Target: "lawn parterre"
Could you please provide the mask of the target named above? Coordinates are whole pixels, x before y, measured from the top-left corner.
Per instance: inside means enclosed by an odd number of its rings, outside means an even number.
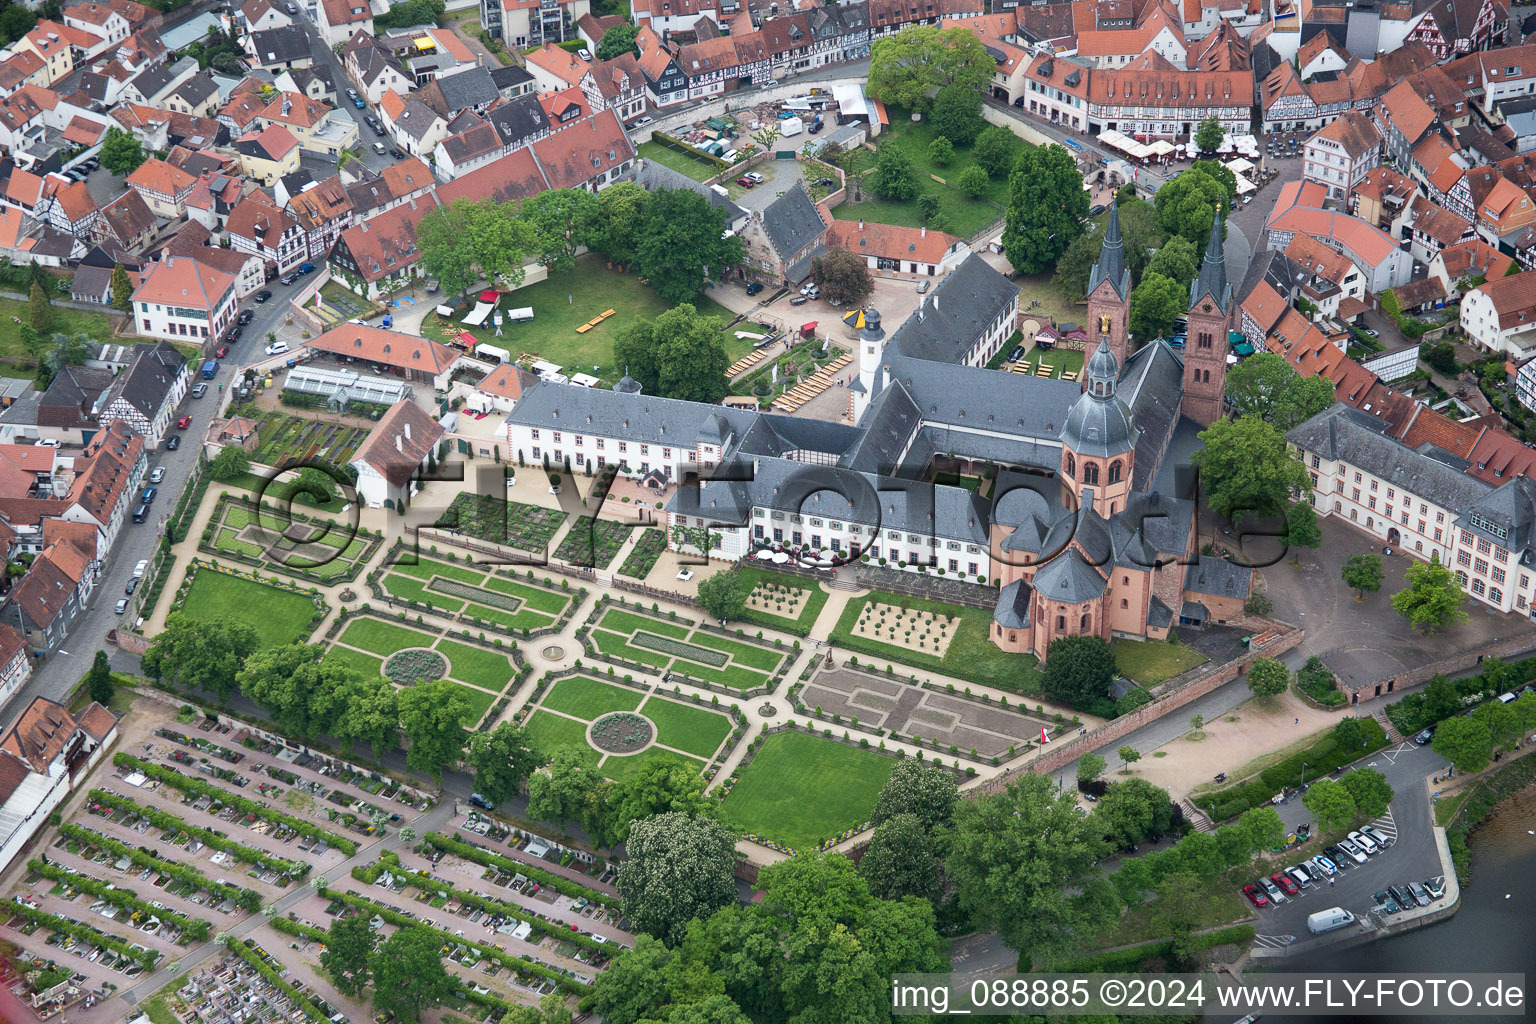
[[[781,649],[726,636],[701,628],[690,619],[664,617],[646,613],[635,606],[617,606],[610,604],[600,605],[588,622],[591,627],[588,641],[600,654],[642,664],[662,673],[669,672],[742,690],[766,686],[788,653]]]
[[[535,630],[551,627],[566,610],[576,595],[567,590],[558,590],[501,575],[482,567],[453,564],[418,556],[414,562],[389,566],[379,585],[389,595],[402,600],[419,602],[434,609],[500,624],[510,629]]]
[[[528,741],[534,748],[546,756],[552,756],[559,748],[567,746],[578,748],[594,765],[600,757],[599,753],[587,744],[586,737],[588,723],[556,714],[550,711],[537,710],[526,721],[525,730]]]
[[[591,721],[604,714],[616,711],[635,711],[646,695],[634,690],[582,676],[574,676],[555,681],[540,703],[542,707],[561,712],[586,721]]]
[[[1194,648],[1181,644],[1172,644],[1165,641],[1132,641],[1117,638],[1112,644],[1117,669],[1128,678],[1143,686],[1152,686],[1205,663],[1208,659]]]
[[[712,758],[731,731],[731,721],[720,713],[652,695],[639,710],[656,725],[659,744],[706,758]]]
[[[431,647],[435,637],[431,634],[365,616],[357,618],[347,624],[338,637],[338,641],[349,646],[386,656],[411,647]]]
[[[605,571],[634,530],[631,524],[589,517],[582,517],[573,522],[555,553],[555,557],[577,566]]]
[[[196,619],[222,619],[247,623],[255,629],[264,647],[281,646],[307,638],[323,613],[313,597],[238,575],[198,567],[195,562],[190,583],[173,608]]]
[[[749,601],[741,616],[742,620],[807,636],[829,597],[816,581],[749,567],[737,569],[745,588],[755,599]],[[791,603],[791,594],[798,598]]]
[[[730,718],[720,711],[640,691],[584,675],[573,675],[553,681],[524,723],[532,745],[547,757],[564,744],[578,747],[596,763],[601,758],[600,770],[616,781],[634,770],[650,755],[669,754],[703,770],[705,762],[714,757],[733,728]],[[638,715],[654,733],[654,744],[634,754],[606,753],[588,739],[588,726],[606,717],[616,721],[627,715]]]
[[[618,570],[619,574],[638,579],[646,578],[666,548],[666,536],[663,530],[655,528],[644,529]]]
[[[704,763],[694,758],[683,756],[671,751],[665,751],[653,747],[638,754],[626,755],[609,755],[602,763],[601,770],[607,777],[617,782],[622,781],[641,769],[649,761],[659,758],[667,758],[684,763],[697,773],[702,773],[705,767]]]
[[[723,819],[745,833],[770,839],[799,851],[808,851],[822,842],[866,821],[896,762],[885,755],[805,733],[785,731],[764,738],[749,764],[742,771],[722,806]]]

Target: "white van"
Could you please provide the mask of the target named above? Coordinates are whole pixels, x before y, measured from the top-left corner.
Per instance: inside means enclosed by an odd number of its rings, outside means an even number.
[[[1338,907],[1310,914],[1307,920],[1309,930],[1314,934],[1320,934],[1347,926],[1355,921],[1355,916],[1350,912]]]
[[[387,153],[387,150],[384,144],[380,142],[372,142],[372,148],[376,154],[383,155]]]

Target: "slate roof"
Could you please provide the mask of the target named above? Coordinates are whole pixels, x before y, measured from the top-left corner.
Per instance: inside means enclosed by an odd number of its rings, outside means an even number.
[[[811,199],[802,182],[796,181],[794,185],[762,211],[761,220],[764,232],[782,260],[790,260],[803,250],[824,238],[827,231],[827,223],[821,210]]]
[[[1250,568],[1239,566],[1223,558],[1202,554],[1198,560],[1187,567],[1184,580],[1184,590],[1198,594],[1247,600],[1254,571]]]
[[[1117,394],[1114,382],[1118,374],[1118,365],[1105,340],[1101,339],[1100,345],[1090,358],[1085,371],[1090,382],[1097,384],[1107,379],[1109,385],[1107,394],[1095,394],[1095,387],[1085,390],[1070,411],[1061,435],[1063,444],[1080,454],[1098,457],[1112,457],[1131,451],[1139,435],[1130,408]]]
[[[254,33],[250,37],[248,48],[257,63],[264,66],[282,64],[312,58],[311,43],[305,30],[297,25],[290,25]]]
[[[703,196],[714,206],[725,212],[728,225],[747,215],[745,211],[727,197],[721,195],[702,183],[654,160],[641,158],[636,164],[634,180],[648,191],[686,189],[694,191]]]
[[[1030,627],[1029,608],[1033,592],[1028,583],[1021,579],[1001,589],[994,611],[993,620],[1005,629],[1024,629]]]
[[[1107,578],[1098,570],[1089,564],[1075,547],[1052,559],[1038,570],[1033,578],[1034,588],[1044,599],[1076,604],[1092,600],[1101,596],[1107,585]]]
[[[1117,386],[1117,394],[1131,409],[1134,421],[1140,432],[1136,443],[1132,487],[1134,491],[1150,491],[1163,453],[1180,419],[1183,371],[1182,358],[1165,342],[1160,340],[1144,346],[1128,356]]]
[[[973,252],[942,280],[892,336],[892,342],[903,355],[917,359],[953,364],[961,362],[970,346],[985,333],[985,326],[994,321],[1011,304],[1017,300],[1018,287]]]
[[[537,97],[531,94],[525,94],[514,98],[489,111],[484,115],[504,144],[510,146],[517,146],[548,133],[550,129],[549,117]]]
[[[184,370],[187,360],[171,343],[162,340],[156,344],[135,346],[135,356],[128,368],[116,378],[103,406],[108,407],[117,400],[122,400],[153,422],[175,381]]]
[[[498,98],[499,90],[488,69],[479,67],[434,80],[435,85],[447,109],[438,111],[446,116],[469,107],[484,106]]]
[[[1495,488],[1465,510],[1455,521],[1456,526],[1487,538],[1499,546],[1519,552],[1529,553],[1536,540],[1536,483],[1526,476],[1521,475]]]

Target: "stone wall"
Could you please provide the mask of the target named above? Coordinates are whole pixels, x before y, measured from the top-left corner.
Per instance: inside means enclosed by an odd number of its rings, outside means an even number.
[[[1529,656],[1536,651],[1536,638],[1525,636],[1496,643],[1481,649],[1456,654],[1395,675],[1365,682],[1352,688],[1340,681],[1340,689],[1351,698],[1350,703],[1355,704],[1425,683],[1438,674],[1451,674],[1474,668],[1488,657],[1497,657],[1509,661]]]

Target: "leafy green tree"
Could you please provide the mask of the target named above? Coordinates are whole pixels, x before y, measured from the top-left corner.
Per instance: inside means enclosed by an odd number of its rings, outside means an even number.
[[[867,849],[858,866],[859,873],[866,881],[872,894],[880,899],[900,899],[905,896],[914,896],[934,901],[941,895],[941,865],[935,854],[934,838],[915,814],[902,813],[887,819],[874,829]]]
[[[1256,658],[1249,666],[1247,674],[1248,686],[1254,695],[1260,697],[1273,697],[1285,692],[1289,685],[1291,676],[1290,671],[1284,663],[1274,658]]]
[[[679,758],[668,755],[656,755],[647,759],[639,769],[615,786],[608,803],[609,842],[604,845],[625,841],[634,823],[662,813],[676,813],[694,817],[707,814],[713,805],[704,795],[705,784],[695,767]]]
[[[1529,735],[1536,726],[1536,691],[1528,691],[1522,693],[1509,707],[1514,714],[1518,729],[1519,735]]]
[[[471,714],[471,705],[461,686],[449,680],[439,680],[401,689],[397,700],[401,730],[410,743],[405,760],[411,768],[430,774],[436,780],[440,780],[443,770],[458,760],[463,755],[466,738],[464,726]]]
[[[1041,690],[1049,699],[1087,710],[1095,702],[1107,701],[1107,692],[1117,674],[1112,649],[1103,639],[1093,636],[1064,636],[1049,644]]]
[[[29,300],[29,324],[39,337],[46,336],[50,331],[53,324],[54,314],[49,296],[40,284],[33,282],[30,289]]]
[[[1092,818],[1103,827],[1105,837],[1119,849],[1128,850],[1150,836],[1166,833],[1172,827],[1172,806],[1168,792],[1142,779],[1129,779],[1110,784],[1093,810]]]
[[[954,147],[949,138],[941,134],[935,137],[930,143],[928,149],[928,154],[930,161],[939,166],[945,165],[953,158]]]
[[[1236,419],[1219,419],[1199,435],[1204,447],[1191,457],[1199,469],[1201,486],[1213,511],[1225,519],[1235,522],[1248,515],[1273,516],[1281,514],[1287,507],[1293,493],[1310,491],[1310,481],[1303,465],[1288,452],[1283,434],[1272,425],[1258,418],[1249,417]]]
[[[1383,564],[1379,556],[1373,554],[1349,555],[1341,570],[1341,576],[1346,585],[1357,591],[1357,600],[1363,600],[1366,592],[1375,592],[1380,590],[1384,576]]]
[[[1118,204],[1118,209],[1126,264],[1134,279],[1138,283],[1148,271],[1151,257],[1165,245],[1166,236],[1158,220],[1155,209],[1147,203],[1137,200]],[[1187,302],[1187,288],[1183,294]]]
[[[420,25],[435,25],[440,23],[446,11],[444,0],[402,0],[391,6],[386,13],[378,16],[374,21],[374,30],[380,32],[387,29],[404,28]]]
[[[738,574],[731,572],[717,572],[699,582],[697,590],[697,598],[700,604],[714,619],[727,621],[739,618],[744,609],[748,591],[745,583]]]
[[[1220,147],[1226,135],[1226,130],[1218,118],[1213,115],[1200,122],[1196,130],[1194,140],[1202,152],[1215,154]]]
[[[379,948],[370,962],[374,985],[373,1006],[377,1012],[392,1012],[404,1021],[417,1022],[426,1010],[437,1006],[459,989],[459,984],[444,968],[439,937],[427,927],[412,925],[396,931]]]
[[[1151,274],[1155,273],[1176,281],[1185,292],[1197,276],[1202,256],[1192,241],[1179,235],[1173,235],[1152,254],[1146,265],[1146,273]]]
[[[320,964],[339,993],[350,998],[357,998],[367,985],[369,968],[375,951],[375,937],[371,922],[371,915],[361,912],[353,912],[333,920],[323,949],[320,954]]]
[[[140,143],[134,136],[112,125],[107,129],[99,155],[102,166],[114,175],[123,176],[129,175],[145,162],[146,156]]]
[[[957,784],[954,775],[941,767],[927,764],[915,758],[905,758],[896,762],[870,814],[870,821],[877,825],[899,815],[908,814],[915,816],[926,831],[933,833],[950,823],[958,796]]]
[[[221,703],[234,693],[239,668],[261,647],[257,633],[250,624],[221,618],[194,618],[183,612],[173,611],[167,617],[164,629],[155,637],[142,662],[145,673],[155,679],[167,678],[185,687],[206,690],[214,694]]]
[[[84,334],[68,335],[56,334],[51,335],[50,344],[43,353],[37,372],[37,386],[44,390],[66,367],[83,365],[100,348],[100,342]]]
[[[1185,313],[1188,305],[1188,291],[1176,281],[1149,270],[1131,292],[1129,312],[1129,329],[1136,338],[1149,339],[1168,335],[1178,317]]]
[[[1493,744],[1506,750],[1513,750],[1520,739],[1521,733],[1518,716],[1511,706],[1498,700],[1492,700],[1475,709],[1472,718],[1487,727]]]
[[[1431,745],[1433,750],[1451,763],[1457,771],[1468,772],[1479,771],[1491,762],[1493,743],[1489,727],[1485,722],[1462,716],[1454,716],[1437,725]]]
[[[336,699],[337,691],[360,678],[360,674],[334,661],[323,661],[324,649],[321,645],[289,645],[259,651],[248,658],[237,675],[237,684],[244,695],[267,708],[280,730],[291,735],[308,738],[330,731],[343,709]]]
[[[471,223],[482,215],[480,205],[462,197],[445,206],[437,207],[423,215],[417,225],[417,246],[421,253],[420,263],[426,276],[437,279],[445,293],[461,295],[467,293],[478,279],[475,256],[471,240]]]
[[[1349,827],[1359,815],[1359,810],[1349,789],[1331,779],[1323,778],[1312,782],[1303,798],[1304,806],[1316,816],[1323,831],[1328,832],[1339,832]]]
[[[923,192],[917,196],[916,204],[919,212],[925,224],[931,224],[939,217],[941,208],[939,197],[931,192]]]
[[[967,29],[949,29],[912,25],[893,35],[875,40],[871,48],[868,83],[871,94],[883,102],[905,108],[928,109],[931,92],[952,85],[978,93],[996,73],[996,62],[978,38]]]
[[[675,1004],[664,1021],[647,1021],[642,1024],[752,1024],[751,1020],[737,1004],[727,995],[718,993],[700,1001]]]
[[[670,812],[635,821],[630,827],[626,848],[628,856],[616,882],[621,898],[623,914],[638,928],[673,947],[683,939],[689,920],[708,917],[712,912],[735,901],[734,862],[735,835],[715,819]]]
[[[128,312],[131,308],[131,299],[134,288],[125,267],[120,262],[114,266],[111,282],[112,297],[111,302],[113,308],[123,312]]]
[[[91,668],[86,674],[84,681],[90,699],[105,706],[109,706],[115,690],[107,654],[105,650],[96,650]]]
[[[602,804],[607,792],[606,782],[589,763],[585,748],[563,746],[551,751],[543,751],[552,758],[547,766],[533,773],[528,780],[528,813],[533,817],[553,822],[562,828],[570,821],[600,821]]]
[[[1359,813],[1364,817],[1373,819],[1385,814],[1394,796],[1394,792],[1383,773],[1372,769],[1358,769],[1346,773],[1339,782],[1352,798]]]
[[[1293,547],[1316,549],[1321,545],[1322,537],[1315,511],[1311,504],[1306,502],[1292,502],[1286,512],[1285,540],[1287,545]]]
[[[1033,774],[1022,774],[1011,779],[1002,790],[958,802],[949,836],[948,873],[956,887],[958,906],[978,928],[998,931],[1010,947],[1041,963],[1075,951],[1077,937],[1085,938],[1110,920],[1099,903],[1085,897],[1096,874],[1095,863],[1106,853],[1101,824],[1077,812],[1075,794],[1058,792],[1052,779]]]
[[[987,174],[981,167],[973,165],[962,171],[955,182],[962,192],[974,199],[978,199],[985,195],[989,186],[989,180]]]
[[[820,289],[824,298],[849,307],[860,307],[865,305],[874,294],[874,280],[866,260],[862,257],[842,248],[832,248],[823,256],[813,258],[811,264],[811,279]]]
[[[606,1024],[636,1024],[645,1019],[665,1019],[655,1016],[669,1000],[669,969],[678,956],[663,943],[650,935],[643,933],[637,936],[633,947],[617,956],[604,971],[598,973],[594,985],[591,1010]]]
[[[524,780],[539,767],[542,759],[529,745],[523,729],[510,722],[502,721],[491,732],[476,732],[471,735],[465,756],[465,764],[474,774],[475,791],[497,806],[509,802],[517,796]]]
[[[700,315],[694,305],[684,302],[652,318],[637,318],[620,332],[614,344],[614,358],[648,393],[668,398],[705,403],[716,402],[729,391],[725,373],[730,363],[722,339],[725,324],[717,315]]]
[[[947,138],[956,146],[966,146],[972,143],[985,125],[982,115],[982,98],[975,89],[957,85],[947,85],[940,89],[935,100],[931,118],[938,135]]]
[[[623,22],[605,31],[599,42],[595,55],[599,61],[607,61],[627,54],[640,55],[635,40],[639,28],[628,22]]]
[[[1228,186],[1222,178],[1210,171],[1211,161],[1197,161],[1194,166],[1162,186],[1156,194],[1155,205],[1162,226],[1169,234],[1182,236],[1192,242],[1202,254],[1209,237],[1212,223],[1218,212],[1227,209],[1236,184]]]
[[[721,276],[741,263],[745,254],[744,243],[738,235],[726,236],[725,214],[697,192],[686,189],[654,191],[645,207],[645,225],[637,240],[634,264],[636,269],[660,297],[674,305],[690,302],[704,289],[710,279]]]
[[[981,167],[989,177],[1000,178],[1008,174],[1020,148],[1019,139],[1005,125],[989,125],[981,130],[971,151],[976,164]]]
[[[534,254],[539,263],[552,271],[568,271],[574,268],[574,260],[578,247],[587,244],[594,235],[600,214],[597,197],[584,189],[548,189],[523,199],[518,208],[517,217],[532,228],[535,241]]]
[[[1135,748],[1129,745],[1125,745],[1117,749],[1117,754],[1125,765],[1129,766],[1140,760],[1141,756],[1140,752]]]
[[[1426,634],[1440,628],[1448,628],[1466,621],[1470,615],[1461,607],[1464,597],[1460,585],[1449,568],[1441,564],[1436,552],[1429,563],[1414,561],[1405,572],[1407,587],[1393,595],[1391,600],[1394,610],[1409,620],[1415,628]]]
[[[1091,228],[1073,240],[1057,260],[1052,282],[1065,299],[1071,302],[1080,302],[1086,299],[1087,289],[1093,267],[1100,256],[1103,240],[1102,234]]]
[[[1162,879],[1156,886],[1153,913],[1159,927],[1159,932],[1168,934],[1172,940],[1172,958],[1180,969],[1191,969],[1196,965],[1198,949],[1195,939],[1195,932],[1205,924],[1211,896],[1210,888],[1205,879],[1190,871],[1175,871]]]
[[[918,191],[918,181],[916,171],[903,151],[891,144],[880,148],[871,187],[876,194],[888,199],[901,201],[913,199]]]
[[[1005,254],[1015,270],[1028,274],[1040,273],[1049,267],[1082,231],[1089,205],[1076,164],[1071,154],[1063,147],[1052,145],[1024,149],[1009,177],[1010,193],[1002,242]]]
[[[1280,355],[1263,351],[1246,359],[1229,370],[1225,392],[1236,416],[1260,416],[1284,432],[1325,409],[1334,402],[1334,383],[1325,376],[1303,377]]]
[[[1079,783],[1090,783],[1100,778],[1107,769],[1107,759],[1096,753],[1087,753],[1080,757],[1076,771],[1076,777]]]
[[[626,267],[635,260],[642,228],[648,221],[648,205],[651,193],[637,183],[625,181],[609,186],[598,194],[597,220],[593,227],[589,244],[594,250],[604,253],[612,263]]]
[[[358,684],[342,704],[343,709],[333,728],[333,733],[343,744],[343,751],[349,753],[355,743],[365,743],[377,754],[398,746],[399,723],[398,698],[399,691],[384,677],[373,679],[359,678]]]
[[[1425,343],[1421,345],[1421,358],[1434,370],[1446,376],[1453,376],[1459,372],[1460,367],[1454,346],[1448,342],[1442,342],[1432,345]]]
[[[225,445],[209,463],[208,472],[212,479],[223,482],[234,480],[243,476],[249,472],[251,461],[249,453],[236,445]]]

